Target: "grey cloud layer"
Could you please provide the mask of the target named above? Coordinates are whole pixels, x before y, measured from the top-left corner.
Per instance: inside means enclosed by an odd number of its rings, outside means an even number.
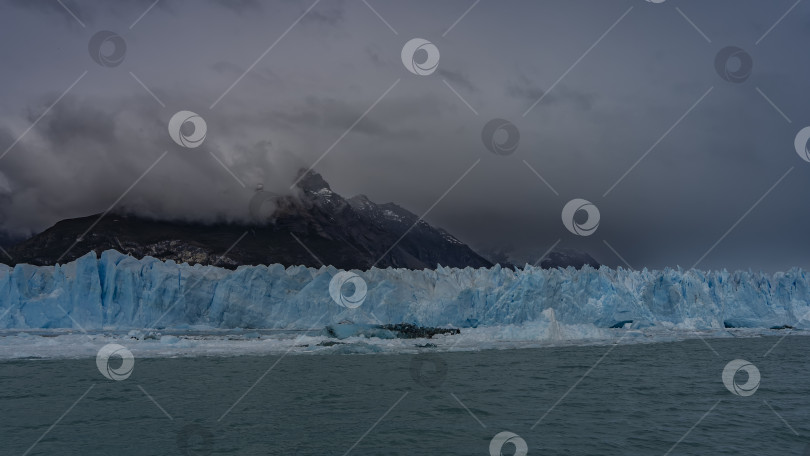
[[[397,31],[397,36],[361,2],[321,2],[211,110],[209,106],[313,3],[290,1],[195,2],[163,0],[129,32],[128,27],[153,2],[137,2],[121,6],[85,1],[64,2],[88,25],[83,30],[57,3],[13,2],[4,6],[0,26],[18,39],[0,51],[9,67],[0,73],[5,102],[0,111],[0,144],[4,150],[85,68],[89,74],[0,162],[0,229],[20,235],[41,230],[60,219],[104,211],[166,149],[170,153],[122,202],[125,208],[154,216],[208,220],[244,218],[252,188],[259,183],[281,192],[290,185],[298,168],[310,166],[398,78],[401,82],[316,166],[337,191],[347,195],[363,193],[377,201],[394,201],[421,215],[478,159],[482,162],[430,212],[428,219],[482,250],[510,247],[513,261],[532,261],[559,238],[561,247],[583,248],[608,265],[623,264],[603,241],[614,247],[635,267],[691,266],[793,165],[796,169],[702,262],[701,267],[782,269],[795,265],[809,267],[807,230],[810,214],[803,210],[810,167],[792,151],[794,134],[810,121],[803,94],[810,65],[794,44],[806,41],[810,6],[800,4],[759,45],[754,44],[793,2],[680,1],[677,5],[712,39],[710,44],[667,2],[481,2],[443,38],[442,34],[469,6],[469,2],[370,2]],[[167,137],[166,121],[182,108],[200,113],[209,125],[208,137],[200,149],[180,149]],[[579,239],[566,231],[559,218],[563,205],[572,198],[586,198],[599,206],[603,222],[594,236]],[[438,72],[426,77],[411,75],[400,64],[399,49],[412,36],[432,40],[442,52]],[[128,53],[121,67],[101,69],[87,55],[87,39],[100,28],[118,31],[127,39]],[[510,120],[520,129],[521,143],[516,153],[503,157],[488,154],[480,139],[482,125],[496,116]],[[754,73],[743,85],[724,82],[714,70],[715,53],[730,43],[748,50],[754,59]],[[524,118],[522,114],[632,5],[634,9]],[[606,197],[601,196],[712,86],[712,92]],[[243,188],[208,153],[216,153],[249,188]],[[167,106],[163,109],[128,73],[136,74]],[[537,169],[560,194],[556,197],[522,161]],[[788,123],[755,89],[767,95],[792,121]],[[448,82],[480,115],[475,115],[442,81]]]

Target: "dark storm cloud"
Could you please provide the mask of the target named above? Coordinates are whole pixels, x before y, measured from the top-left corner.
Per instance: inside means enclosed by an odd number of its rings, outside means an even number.
[[[542,89],[526,81],[524,84],[515,83],[510,84],[506,87],[505,94],[523,102],[527,108],[542,98],[544,102],[549,104],[556,103],[562,103],[577,107],[584,110],[590,110],[595,101],[596,95],[576,91],[564,86],[560,86],[544,98],[543,97],[546,92]]]
[[[324,2],[324,4],[321,8],[312,10],[302,19],[302,23],[324,24],[332,26],[335,26],[344,21],[344,6],[345,2],[342,0],[333,0],[329,2]]]
[[[85,26],[93,27],[98,25],[102,22],[108,22],[110,18],[126,22],[128,25],[146,11],[176,14],[182,14],[183,7],[178,8],[177,2],[148,0],[129,0],[125,2],[95,2],[83,0],[61,0],[61,4],[55,0],[8,0],[0,9],[12,12],[27,11],[41,13],[49,16],[62,18],[65,24],[71,28],[77,28],[81,26],[72,15],[76,16]],[[252,14],[261,12],[263,8],[262,0],[201,0],[191,3],[186,3],[182,6],[191,6],[208,5],[239,14]]]
[[[506,89],[506,94],[513,97],[524,101],[527,103],[527,107],[544,96],[543,95],[547,92],[540,88],[527,85],[509,84]]]
[[[163,151],[171,150],[119,207],[122,211],[157,217],[211,222],[219,220],[247,220],[249,200],[257,183],[276,193],[288,193],[294,171],[305,165],[298,158],[274,146],[270,140],[219,142],[215,140],[198,149],[179,150],[164,133],[167,119],[154,116],[154,100],[142,96],[120,100],[116,103],[66,96],[38,126],[36,136],[4,159],[0,177],[0,219],[3,223],[2,229],[15,235],[30,234],[31,227],[51,224],[54,218],[66,218],[103,211],[158,159]],[[246,185],[245,189],[223,170],[210,153],[216,154]],[[1,130],[0,139],[5,143],[14,140],[9,131]],[[209,121],[221,121],[225,116],[210,116]]]
[[[6,6],[12,6],[17,9],[27,9],[39,12],[65,14],[65,8],[55,1],[42,1],[20,0],[9,0]],[[76,2],[72,0],[62,0],[62,3],[71,10],[79,10]]]
[[[260,68],[248,73],[245,77],[260,84],[268,86],[275,86],[284,82],[279,76],[269,69],[265,68]],[[212,69],[221,74],[230,77],[237,78],[245,73],[246,68],[240,66],[230,62],[221,61],[216,63],[211,66]]]
[[[6,14],[19,14],[23,12],[35,13],[39,16],[60,19],[63,25],[70,29],[82,29],[81,25],[71,15],[71,13],[75,14],[85,25],[94,23],[97,15],[93,12],[84,12],[75,0],[62,0],[64,7],[56,1],[38,0],[9,0],[0,6],[0,11]]]
[[[263,10],[263,6],[261,0],[213,0],[213,2],[223,7],[234,11],[241,14],[247,14],[258,13]]]
[[[365,49],[368,56],[370,60],[375,66],[379,67],[383,67],[387,65],[387,61],[383,59],[378,49],[376,49],[371,46],[366,46]]]
[[[310,129],[329,129],[341,132],[349,128],[363,113],[363,108],[343,101],[330,98],[307,97],[304,106],[296,112],[276,112],[275,116],[299,128]],[[394,134],[388,126],[370,119],[359,122],[353,131],[369,135],[393,138]]]
[[[379,202],[393,201],[426,218],[477,248],[519,262],[533,262],[552,245],[582,249],[611,266],[624,265],[611,247],[635,267],[691,266],[722,238],[699,266],[709,268],[785,269],[793,265],[808,267],[810,212],[801,210],[810,191],[809,166],[792,150],[795,133],[810,122],[805,97],[810,65],[797,43],[807,42],[810,5],[800,4],[765,35],[792,3],[680,0],[676,6],[712,40],[707,41],[675,8],[675,2],[605,1],[481,2],[449,30],[469,5],[462,2],[405,2],[378,0],[370,3],[399,33],[395,34],[362,2],[320,2],[285,36],[285,32],[313,3],[305,1],[209,1],[161,0],[133,29],[123,34],[128,55],[118,68],[101,68],[88,57],[87,40],[100,28],[125,31],[153,1],[119,3],[70,0],[64,3],[88,25],[85,30],[56,2],[14,2],[3,4],[0,27],[16,41],[0,50],[6,69],[0,73],[0,152],[13,143],[85,69],[88,73],[0,162],[0,230],[15,234],[41,231],[60,219],[102,212],[166,150],[170,153],[120,202],[125,209],[152,216],[209,221],[244,217],[255,185],[284,192],[300,169],[315,166],[337,191],[347,196],[362,193]],[[192,110],[207,120],[208,136],[199,149],[181,149],[167,136],[167,120],[178,110]],[[442,51],[438,70],[428,77],[410,74],[399,61],[403,44],[414,36],[430,40]],[[561,220],[562,207],[573,198],[585,198],[599,207],[602,222],[593,237],[569,234]],[[715,70],[715,55],[730,44],[750,52],[754,65],[751,76],[741,85],[722,80]],[[519,148],[511,155],[495,156],[482,144],[482,127],[493,118],[509,119],[520,132]],[[633,9],[593,48],[594,43],[631,5]],[[245,189],[210,154],[214,153],[245,185]],[[165,108],[142,88],[133,75],[150,88]],[[448,192],[453,183],[476,162],[470,173]],[[751,209],[792,166],[793,170]],[[554,188],[553,192],[526,164],[530,165]]]
[[[469,92],[475,92],[476,88],[465,75],[464,73],[444,68],[440,68],[435,72],[440,76],[445,79],[455,87],[458,87],[466,90]]]

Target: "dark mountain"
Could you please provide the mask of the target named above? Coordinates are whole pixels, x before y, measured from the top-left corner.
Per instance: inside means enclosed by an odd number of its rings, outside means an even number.
[[[414,214],[392,203],[376,204],[361,195],[347,200],[335,193],[318,173],[308,173],[298,184],[301,191],[299,197],[277,196],[259,190],[251,203],[251,211],[257,220],[250,224],[205,224],[151,220],[131,215],[109,213],[94,225],[100,214],[61,221],[45,231],[8,249],[13,261],[4,255],[0,260],[8,264],[25,263],[40,265],[64,264],[92,251],[98,253],[112,248],[140,259],[148,255],[164,260],[215,265],[231,268],[241,265],[280,263],[284,265],[304,265],[318,267],[323,263],[341,268],[367,269],[371,267],[434,268],[438,265],[453,267],[488,267],[493,265],[443,229],[433,227]],[[276,208],[268,218],[258,214],[268,207]]]
[[[24,239],[10,237],[6,234],[2,233],[0,233],[0,247],[7,248],[12,246],[19,242],[20,242]]]
[[[600,265],[592,256],[584,252],[572,249],[565,248],[550,252],[542,261],[540,265],[543,269],[562,268],[572,266],[577,269],[581,269],[583,266],[588,265],[594,268],[598,269]]]

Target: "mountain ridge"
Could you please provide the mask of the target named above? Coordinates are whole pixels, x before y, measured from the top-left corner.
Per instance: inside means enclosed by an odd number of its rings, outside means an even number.
[[[182,263],[214,265],[231,269],[248,264],[278,264],[317,267],[324,264],[346,269],[368,269],[373,266],[418,269],[435,269],[438,265],[450,267],[489,267],[493,264],[446,231],[432,226],[411,212],[393,203],[376,204],[363,194],[347,199],[334,192],[320,174],[308,172],[298,182],[299,196],[281,196],[266,192],[260,186],[249,204],[254,223],[223,223],[203,224],[179,221],[161,221],[133,215],[111,213],[103,217],[99,214],[60,221],[45,231],[7,249],[11,257],[0,260],[7,264],[28,263],[43,266],[72,261],[91,251],[98,254],[111,248],[141,259],[146,256]],[[265,205],[272,206],[272,211],[263,210]]]
[[[496,262],[509,269],[520,268],[508,261],[491,261],[442,228],[434,227],[413,213],[393,202],[377,204],[362,193],[347,199],[335,192],[321,174],[309,171],[298,180],[296,196],[284,196],[266,192],[260,185],[248,205],[251,222],[220,222],[203,224],[197,222],[162,220],[122,213],[99,214],[62,220],[42,232],[15,244],[1,244],[5,249],[0,255],[0,263],[11,265],[25,263],[41,266],[67,263],[95,250],[97,256],[107,250],[115,250],[139,258],[149,257],[181,263],[211,265],[232,269],[242,265],[275,264],[315,267],[331,265],[337,268],[367,270],[374,266],[381,268],[435,269],[439,266],[463,268],[492,267]],[[586,253],[570,249],[558,249],[547,254],[540,266],[545,269],[590,266],[598,269],[600,264]]]

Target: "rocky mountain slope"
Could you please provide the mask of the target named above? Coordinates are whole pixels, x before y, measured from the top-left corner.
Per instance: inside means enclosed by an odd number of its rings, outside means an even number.
[[[435,268],[439,265],[450,267],[488,267],[492,264],[443,229],[433,227],[416,215],[393,203],[377,204],[362,195],[347,199],[332,191],[329,185],[319,174],[310,172],[299,183],[300,193],[299,197],[277,196],[258,190],[250,208],[255,220],[248,224],[203,224],[152,220],[130,215],[110,213],[83,235],[99,219],[99,214],[61,221],[45,231],[8,249],[11,259],[3,254],[0,262],[8,264],[27,263],[37,265],[65,264],[91,251],[102,252],[111,248],[139,258],[148,256],[180,263],[215,265],[232,269],[240,265],[269,264],[320,266],[324,264],[342,268],[398,267],[414,269]]]

